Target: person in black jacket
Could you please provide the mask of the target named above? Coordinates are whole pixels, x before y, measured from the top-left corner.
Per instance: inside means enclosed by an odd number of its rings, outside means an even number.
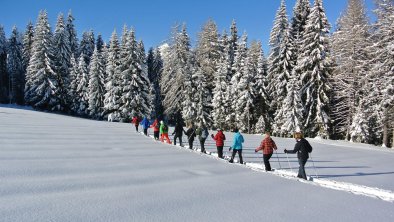
[[[186,132],[185,133],[186,136],[188,137],[189,149],[193,149],[193,145],[194,139],[196,136],[195,130],[193,125],[194,124],[190,123]]]
[[[311,146],[307,140],[303,138],[303,136],[301,132],[297,132],[293,135],[296,140],[297,141],[293,150],[284,150],[285,153],[297,153],[297,155],[299,162],[299,170],[297,178],[298,177],[307,180],[307,177],[305,171],[305,165],[309,157],[309,152],[313,151]]]
[[[174,145],[176,145],[176,141],[178,137],[179,138],[180,146],[184,147],[183,146],[182,140],[183,132],[184,130],[182,125],[180,121],[178,121],[175,126],[174,132],[171,134],[174,135],[175,133],[174,140]]]

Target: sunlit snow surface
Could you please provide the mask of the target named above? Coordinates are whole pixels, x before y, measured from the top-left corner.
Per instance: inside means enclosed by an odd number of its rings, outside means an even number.
[[[274,154],[271,160],[272,167],[278,169],[271,173],[264,172],[261,162],[262,153],[255,154],[254,149],[261,143],[262,135],[245,135],[244,154],[246,165],[230,164],[211,155],[206,155],[180,147],[157,142],[136,132],[131,124],[102,122],[2,106],[0,112],[0,221],[394,221],[393,193],[394,189],[394,152],[389,149],[347,142],[309,139],[314,149],[306,169],[308,176],[312,176],[314,182],[297,180],[294,176],[298,166],[296,155],[284,155],[283,148],[293,149],[294,139],[274,138],[279,148],[278,155]],[[228,147],[232,139],[232,133],[226,133],[225,155],[229,156]],[[206,144],[208,152],[215,152],[214,140],[209,138]]]

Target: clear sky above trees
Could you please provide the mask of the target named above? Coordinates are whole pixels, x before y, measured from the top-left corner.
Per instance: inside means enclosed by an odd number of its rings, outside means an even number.
[[[148,1],[124,0],[113,0],[109,1],[89,0],[80,1],[76,0],[0,0],[0,25],[4,26],[7,37],[11,34],[12,26],[16,25],[19,30],[24,30],[28,22],[32,21],[34,25],[40,9],[47,9],[52,29],[54,29],[56,18],[59,12],[66,14],[71,9],[76,20],[75,24],[79,35],[86,30],[92,29],[96,34],[101,33],[107,42],[114,28],[120,33],[124,24],[135,27],[137,37],[143,40],[146,47],[157,46],[169,37],[171,28],[176,22],[186,22],[193,46],[197,38],[196,34],[210,17],[217,23],[220,32],[230,27],[232,19],[236,19],[240,35],[244,31],[248,32],[249,40],[261,40],[266,54],[268,50],[268,39],[276,11],[280,4],[280,0],[249,0],[245,1],[235,0],[203,0],[195,1],[173,0],[152,0]],[[347,0],[324,0],[324,4],[329,21],[334,25],[341,12],[346,8]],[[286,0],[289,15],[291,15],[295,0]],[[370,12],[374,8],[373,0],[364,0]]]

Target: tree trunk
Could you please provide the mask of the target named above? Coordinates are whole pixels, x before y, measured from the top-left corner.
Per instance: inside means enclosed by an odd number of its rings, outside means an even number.
[[[388,126],[387,109],[385,109],[383,123],[383,142],[382,146],[386,147],[390,147],[388,145]]]
[[[393,128],[393,134],[392,138],[393,140],[391,146],[391,148],[394,148],[394,126]]]
[[[384,147],[388,147],[388,130],[387,121],[385,121],[383,127],[383,145]]]

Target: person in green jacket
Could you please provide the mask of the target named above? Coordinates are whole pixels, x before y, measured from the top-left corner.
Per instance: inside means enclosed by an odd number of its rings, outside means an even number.
[[[170,137],[169,139],[168,132],[168,126],[163,122],[165,121],[160,121],[161,126],[160,124],[160,126],[161,142],[164,142],[164,139],[166,139],[167,143],[171,144]]]

